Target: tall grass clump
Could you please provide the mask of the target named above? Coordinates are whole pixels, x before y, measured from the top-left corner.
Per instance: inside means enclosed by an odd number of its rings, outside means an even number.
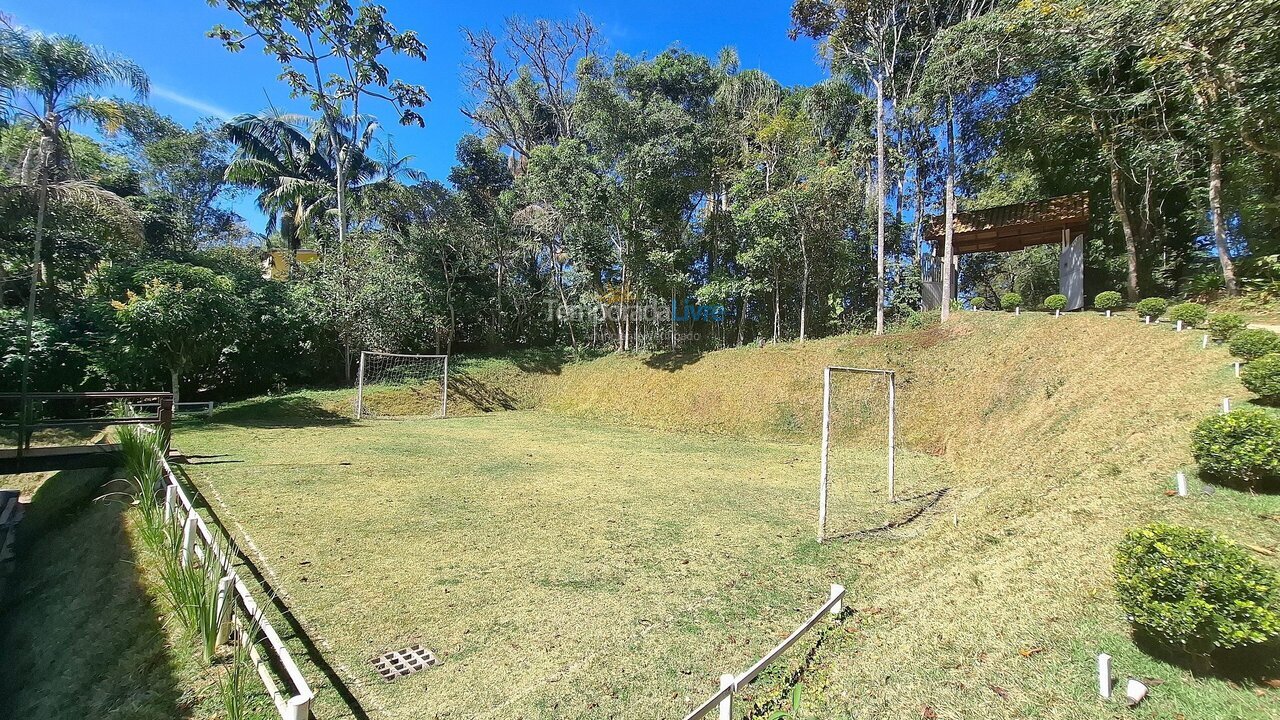
[[[136,503],[150,502],[154,504],[157,494],[162,482],[163,470],[162,462],[165,446],[163,435],[156,431],[149,431],[140,426],[134,425],[121,428],[117,431],[117,441],[120,446],[122,466]]]
[[[252,716],[248,701],[248,685],[255,672],[250,650],[259,632],[260,622],[258,617],[253,617],[238,625],[231,640],[232,649],[226,666],[218,678],[218,689],[226,720],[246,720]]]

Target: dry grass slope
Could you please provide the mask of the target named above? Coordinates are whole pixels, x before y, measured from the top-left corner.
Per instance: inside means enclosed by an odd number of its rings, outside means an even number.
[[[680,359],[676,371],[671,358],[611,358],[569,367],[543,385],[540,405],[553,411],[615,421],[768,437],[817,437],[820,414],[820,368],[828,363],[897,368],[902,379],[900,426],[910,448],[943,454],[956,469],[955,489],[919,535],[904,541],[869,541],[865,572],[851,592],[853,605],[884,609],[864,616],[857,641],[827,646],[819,658],[822,712],[856,710],[860,716],[918,718],[927,704],[939,717],[1105,717],[1113,713],[1092,697],[1091,654],[1105,650],[1116,656],[1117,673],[1159,673],[1168,682],[1136,716],[1167,717],[1196,707],[1198,717],[1280,717],[1278,699],[1153,662],[1127,642],[1127,627],[1108,587],[1113,546],[1128,527],[1157,519],[1218,527],[1243,542],[1274,548],[1280,541],[1276,498],[1254,498],[1224,490],[1182,501],[1164,496],[1175,470],[1192,467],[1187,433],[1198,420],[1215,411],[1224,395],[1244,403],[1249,394],[1233,379],[1225,349],[1200,349],[1200,336],[1118,318],[970,313],[949,326],[886,338],[846,337],[766,349],[739,349]]]

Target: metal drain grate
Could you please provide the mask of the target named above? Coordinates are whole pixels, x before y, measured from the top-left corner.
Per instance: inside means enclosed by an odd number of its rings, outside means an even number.
[[[371,663],[385,681],[390,682],[438,664],[438,660],[432,652],[419,645],[415,645],[405,649],[389,652],[371,659]]]

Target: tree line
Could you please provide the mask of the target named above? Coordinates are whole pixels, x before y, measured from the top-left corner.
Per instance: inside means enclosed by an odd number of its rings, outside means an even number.
[[[6,120],[0,131],[0,277],[8,345],[0,366],[6,386],[30,376],[39,388],[138,385],[161,381],[226,396],[292,385],[343,382],[361,348],[405,352],[478,352],[541,346],[666,352],[799,339],[920,322],[921,259],[951,260],[950,218],[960,211],[1089,190],[1092,215],[1085,269],[1090,292],[1119,289],[1128,296],[1280,295],[1280,137],[1275,120],[1280,108],[1280,4],[1275,0],[1061,0],[796,0],[791,10],[793,38],[813,45],[828,77],[813,85],[788,87],[742,62],[731,47],[712,58],[674,46],[651,57],[614,53],[592,18],[509,19],[499,27],[463,30],[469,53],[461,71],[474,132],[456,141],[456,163],[446,178],[427,178],[394,149],[396,132],[419,132],[428,90],[391,76],[386,57],[426,58],[416,34],[393,27],[379,5],[289,0],[225,0],[232,23],[209,32],[231,52],[259,49],[281,62],[281,81],[311,112],[268,111],[184,127],[146,107],[147,74],[127,59],[69,38],[8,26],[0,40],[0,85]],[[956,293],[962,299],[1017,291],[1032,305],[1056,291],[1057,248],[1046,246],[1015,253],[962,255]],[[292,260],[285,280],[263,278],[259,252],[271,248],[292,257],[302,248],[320,251],[315,263]],[[269,220],[250,230],[227,201],[247,193]],[[945,237],[926,242],[926,219],[941,216]],[[378,123],[376,111],[408,128],[395,131]]]

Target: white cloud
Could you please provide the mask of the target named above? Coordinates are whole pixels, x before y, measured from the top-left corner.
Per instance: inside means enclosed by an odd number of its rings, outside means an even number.
[[[153,84],[150,89],[153,96],[179,104],[209,116],[214,116],[224,120],[230,120],[235,114],[225,109],[185,95],[163,86]]]

